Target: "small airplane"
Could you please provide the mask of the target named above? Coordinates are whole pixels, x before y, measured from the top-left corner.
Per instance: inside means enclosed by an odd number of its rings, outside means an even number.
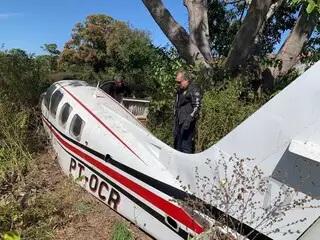
[[[76,179],[79,184],[100,201],[126,218],[156,239],[165,240],[175,240],[188,239],[203,233],[218,220],[213,216],[225,215],[234,222],[233,226],[221,227],[221,231],[227,231],[236,239],[270,239],[284,240],[299,239],[319,239],[320,229],[320,208],[303,206],[287,209],[277,221],[265,225],[257,223],[258,219],[272,212],[272,204],[284,187],[295,190],[283,197],[281,203],[311,197],[313,206],[320,204],[320,106],[320,62],[318,62],[216,144],[203,152],[192,154],[178,152],[155,137],[124,107],[100,89],[79,80],[64,80],[52,84],[43,95],[41,101],[42,117],[45,129],[57,154],[59,163],[64,173]],[[240,208],[232,211],[225,206],[216,204],[209,199],[210,188],[199,189],[199,177],[223,185],[232,174],[238,161],[228,162],[220,159],[231,159],[234,155],[239,159],[252,158],[246,167],[253,171],[257,165],[263,172],[263,179],[268,179],[266,191],[258,193],[251,197],[262,206],[239,215]],[[186,199],[191,199],[202,202],[211,212],[211,216],[199,211],[192,211],[180,202]],[[289,225],[295,230],[281,231]],[[245,188],[242,192],[251,192]]]

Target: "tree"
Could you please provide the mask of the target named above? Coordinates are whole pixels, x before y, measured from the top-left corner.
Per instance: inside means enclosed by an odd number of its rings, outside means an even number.
[[[142,0],[152,16],[164,33],[176,48],[181,57],[186,60],[187,63],[193,64],[199,61],[207,66],[207,62],[212,61],[208,40],[209,35],[208,32],[207,5],[207,0],[184,0],[184,5],[188,8],[189,16],[189,28],[190,34],[175,20],[168,10],[163,4],[161,0]]]
[[[206,60],[207,61],[211,61],[212,57],[209,45],[209,29],[208,24],[207,7],[207,1],[201,0],[184,0],[184,4],[188,10],[189,16],[189,30],[191,38],[191,41],[197,45],[200,51]]]
[[[48,43],[50,44],[44,44],[44,47],[43,45],[42,49],[47,52],[52,56],[56,56],[60,54],[61,53],[58,49],[58,48],[57,44],[53,43]]]
[[[312,35],[310,39],[306,44],[301,55],[301,61],[308,66],[309,65],[311,65],[316,62],[320,60],[320,26],[318,26]]]
[[[208,5],[208,16],[209,32],[209,36],[210,48],[212,52],[212,55],[216,58],[226,57],[227,56],[234,37],[239,29],[240,24],[240,20],[242,12],[245,7],[245,4],[239,3],[236,8],[225,8],[226,4],[220,0],[211,0]]]
[[[237,73],[239,72],[239,66],[246,66],[249,60],[254,60],[258,66],[262,67],[260,63],[263,59],[268,59],[270,54],[273,53],[276,44],[280,42],[283,32],[292,29],[291,33],[288,37],[280,51],[276,56],[277,61],[282,62],[280,72],[273,77],[277,77],[286,74],[295,64],[299,60],[299,56],[308,42],[314,31],[320,11],[320,1],[312,0],[240,0],[236,1],[220,0],[214,0],[210,1],[207,7],[207,1],[195,0],[184,0],[184,5],[187,7],[189,16],[189,33],[175,21],[173,17],[163,4],[161,0],[143,0],[143,2],[151,14],[154,19],[176,48],[181,57],[188,63],[194,64],[198,61],[205,63],[212,61],[212,56],[217,57],[226,56],[225,63],[225,68]],[[210,32],[209,46],[207,43],[207,39],[208,28]],[[299,15],[295,14],[298,7],[301,9]],[[208,45],[212,54],[207,54]],[[292,55],[289,60],[285,52]],[[292,2],[296,7],[291,7]],[[311,42],[316,45],[316,40]],[[234,12],[239,11],[240,14]]]
[[[245,40],[245,35],[237,39],[237,35],[241,33],[241,28],[245,28],[245,20],[240,28],[234,41],[237,46],[242,46],[238,52],[238,54],[231,54],[235,51],[232,48],[230,49],[229,56],[226,62],[228,67],[232,69],[242,64],[245,65],[245,60],[252,56],[258,54],[255,51],[258,44],[262,47],[269,44],[267,43],[269,42],[259,43],[259,38],[270,38],[270,34],[264,33],[265,29],[274,30],[283,32],[288,29],[292,29],[291,32],[277,54],[276,60],[280,63],[280,69],[273,70],[273,78],[277,78],[286,74],[299,60],[299,56],[307,42],[310,38],[314,30],[318,20],[319,7],[320,3],[316,4],[313,0],[292,0],[294,6],[293,7],[281,0],[273,0],[267,13],[264,18],[264,22],[260,27],[259,33],[255,38],[255,45],[257,46],[252,45],[252,41],[249,41]],[[276,15],[280,8],[283,10],[282,5],[288,6],[286,11],[280,12],[284,15],[288,15],[289,18],[287,24],[273,24],[274,19],[273,16]],[[245,18],[250,17],[250,9],[256,1],[253,0],[250,5],[248,13]],[[298,6],[300,9],[300,13],[298,17],[294,16]],[[265,53],[264,58],[267,58],[266,54],[271,53],[270,51]],[[292,20],[293,16],[295,20],[295,24],[293,24]],[[264,7],[267,3],[267,1],[263,1]],[[271,34],[272,38],[278,34]],[[280,25],[287,27],[287,29],[283,27],[279,28]],[[278,19],[277,23],[282,19]],[[252,36],[252,33],[247,35]],[[252,23],[255,21],[249,21]],[[248,28],[252,30],[254,28]],[[247,49],[251,49],[251,52]],[[268,49],[272,51],[272,48]],[[268,22],[269,19],[272,20]]]
[[[45,86],[44,82],[47,78],[49,71],[48,63],[43,61],[39,61],[38,57],[35,57],[34,54],[29,54],[25,51],[21,49],[12,49],[10,50],[0,51],[0,81],[1,91],[2,89],[11,100],[23,103],[25,105],[31,105],[37,103],[40,95],[43,91]]]
[[[301,53],[304,46],[310,37],[313,32],[315,27],[318,20],[318,17],[316,13],[312,13],[308,14],[306,8],[302,7],[300,13],[300,14],[297,20],[293,29],[278,53],[276,59],[281,61],[280,68],[276,69],[274,73],[273,72],[273,77],[276,78],[280,75],[286,75],[290,69],[298,62],[300,53]]]
[[[233,70],[240,65],[245,63],[245,61],[248,57],[254,45],[257,34],[258,35],[259,31],[264,24],[265,23],[267,14],[273,2],[272,0],[252,0],[246,16],[240,28],[235,37],[226,60],[226,68]]]
[[[59,70],[58,69],[58,62],[59,56],[61,53],[58,49],[58,48],[57,44],[53,43],[48,43],[50,44],[45,44],[41,47],[44,51],[48,53],[50,55],[43,55],[37,56],[37,60],[39,61],[46,62],[46,64],[50,69],[51,72]]]
[[[128,83],[136,97],[147,97],[154,87],[152,84],[153,66],[154,59],[158,59],[161,51],[153,46],[149,37],[145,32],[132,28],[126,23],[114,19],[105,15],[92,15],[87,17],[84,21],[76,24],[72,32],[72,38],[66,43],[62,52],[59,58],[59,65],[61,70],[68,75],[94,83],[112,80],[117,75],[121,75]]]
[[[286,75],[295,64],[299,61],[303,60],[301,54],[308,41],[313,33],[318,21],[318,15],[315,11],[308,13],[307,7],[302,6],[300,11],[299,16],[292,30],[284,43],[281,47],[278,53],[275,58],[275,62],[280,63],[275,66],[272,66],[264,70],[263,75],[265,88],[272,89],[278,82],[280,77]]]
[[[256,57],[264,58],[269,54],[275,52],[276,48],[275,47],[281,42],[283,33],[288,30],[292,29],[295,23],[299,9],[295,6],[288,4],[284,1],[279,0],[274,4],[270,8],[266,18],[265,24],[261,28],[258,35],[256,37],[252,55]]]
[[[72,37],[65,45],[60,57],[60,65],[76,65],[80,67],[93,67],[94,72],[98,73],[106,70],[106,68],[113,68],[119,72],[125,72],[129,70],[126,68],[136,69],[143,68],[144,65],[150,60],[148,54],[152,49],[150,40],[147,34],[138,30],[132,29],[125,23],[114,19],[105,15],[92,15],[87,17],[83,23],[77,23],[72,32]]]
[[[320,13],[320,1],[318,0],[290,0],[293,4],[297,4],[304,3],[307,5],[306,8],[307,13],[317,12]]]

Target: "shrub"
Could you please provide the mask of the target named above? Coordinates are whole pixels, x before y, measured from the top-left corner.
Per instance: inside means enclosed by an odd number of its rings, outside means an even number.
[[[203,96],[200,118],[198,122],[196,142],[196,149],[199,151],[203,150],[214,144],[238,125],[260,107],[263,102],[263,99],[252,99],[250,100],[241,98],[244,91],[240,81],[232,81],[226,85],[224,89],[220,90],[218,89],[207,91]]]
[[[25,51],[18,49],[12,49],[0,53],[0,86],[2,89],[2,95],[4,94],[13,101],[22,103],[27,106],[37,105],[41,93],[47,86],[46,81],[49,71],[50,71],[49,62],[42,58],[37,58],[32,55],[28,55]]]
[[[282,222],[288,212],[295,209],[314,208],[320,207],[311,203],[313,198],[307,195],[303,196],[293,189],[283,184],[278,188],[277,184],[272,185],[270,177],[266,176],[262,170],[251,162],[255,159],[245,158],[238,158],[236,155],[226,156],[221,153],[219,158],[214,160],[208,159],[205,163],[211,174],[206,175],[202,175],[196,166],[194,174],[196,181],[195,191],[197,196],[193,195],[179,202],[187,210],[198,220],[203,222],[206,227],[206,232],[195,239],[210,239],[223,240],[230,239],[237,240],[244,239],[238,233],[250,239],[258,238],[259,232],[265,234],[278,233],[285,234],[302,233],[293,226],[306,220],[306,218],[295,217],[289,222]],[[191,191],[190,187],[181,185],[184,189]],[[247,225],[260,232],[252,230],[245,227]],[[271,190],[276,185],[276,190]]]
[[[7,101],[0,100],[0,183],[3,181],[10,182],[11,177],[21,175],[23,171],[25,171],[28,163],[31,159],[31,155],[27,147],[32,145],[32,140],[31,134],[29,135],[30,122],[33,121],[32,116],[30,109],[26,110],[21,109],[16,105]]]
[[[149,107],[148,124],[149,129],[161,140],[168,144],[172,145],[173,141],[172,133],[173,121],[173,109],[175,94],[175,81],[176,71],[183,65],[173,50],[169,50],[159,49],[160,54],[153,60],[152,65],[152,72],[151,79],[149,84],[152,84],[152,88],[148,91],[151,97],[152,95],[152,100]]]

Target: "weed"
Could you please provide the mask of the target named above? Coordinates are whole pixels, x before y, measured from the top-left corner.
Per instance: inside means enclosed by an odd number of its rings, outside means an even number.
[[[133,240],[133,236],[132,232],[128,230],[128,226],[125,223],[121,222],[117,222],[114,226],[111,239],[114,240]]]
[[[2,240],[21,240],[20,234],[16,232],[9,232],[5,233],[2,237]]]
[[[273,233],[290,234],[298,233],[299,230],[292,227],[307,220],[306,218],[296,219],[292,219],[292,222],[283,222],[287,212],[295,209],[310,208],[314,208],[318,207],[311,204],[313,198],[307,195],[303,196],[294,190],[283,184],[279,188],[271,183],[271,179],[267,177],[259,167],[252,164],[253,159],[241,159],[236,156],[231,156],[227,159],[221,153],[221,158],[215,162],[207,159],[206,164],[212,175],[208,176],[203,176],[198,168],[195,169],[196,186],[195,187],[196,194],[180,203],[187,209],[191,211],[194,216],[202,216],[215,239],[219,240],[224,239],[228,236],[232,236],[232,239],[241,239],[244,237],[255,238],[261,233],[268,235]],[[191,187],[181,186],[190,192]],[[276,188],[271,196],[271,190],[272,186]],[[246,226],[252,226],[251,230]],[[238,235],[239,232],[242,236]],[[182,183],[178,176],[178,179]]]
[[[73,208],[77,215],[83,215],[88,214],[91,210],[92,212],[93,207],[91,203],[83,201],[78,201],[80,202],[76,202]]]

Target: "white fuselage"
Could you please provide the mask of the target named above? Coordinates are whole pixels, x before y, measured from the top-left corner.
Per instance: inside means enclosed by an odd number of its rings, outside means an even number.
[[[134,223],[157,239],[187,239],[189,235],[194,236],[204,231],[204,226],[186,211],[177,201],[188,198],[195,198],[201,201],[217,214],[227,212],[227,208],[216,205],[205,197],[207,192],[199,191],[199,176],[206,176],[210,181],[222,174],[231,177],[233,166],[222,166],[220,159],[228,159],[235,155],[239,158],[253,158],[247,167],[252,169],[256,166],[263,170],[264,178],[268,178],[268,191],[254,196],[256,202],[271,202],[284,187],[295,189],[296,196],[290,196],[291,201],[308,195],[313,197],[312,205],[319,205],[320,187],[320,108],[318,104],[320,100],[320,61],[211,148],[196,154],[186,154],[179,152],[157,139],[124,108],[101,90],[88,86],[84,82],[72,80],[55,83],[47,90],[41,105],[44,124],[52,140],[53,145],[58,155],[59,162],[64,172],[76,178],[78,183],[101,201]],[[294,208],[287,211],[281,220],[263,228],[250,219],[246,212],[243,220],[239,219],[237,209],[232,213],[228,211],[228,216],[244,224],[242,235],[247,235],[248,239],[272,239],[287,240],[300,239],[317,240],[320,233],[319,227],[320,208]],[[273,229],[281,229],[292,222],[296,222],[293,227],[297,231],[287,234]],[[256,217],[263,216],[265,212],[262,206],[253,212]],[[219,179],[220,185],[226,179]],[[211,172],[214,168],[218,172]]]
[[[50,110],[55,103],[56,96],[59,101],[55,114],[46,107],[44,99],[42,103],[42,109],[44,125],[52,138],[52,143],[58,155],[59,163],[65,173],[76,178],[78,183],[101,201],[122,215],[136,224],[151,235],[158,239],[187,239],[189,234],[194,235],[203,231],[202,226],[194,220],[186,211],[173,201],[172,195],[176,191],[182,191],[178,182],[159,161],[159,153],[162,148],[167,148],[167,146],[155,138],[125,109],[102,91],[93,87],[84,86],[78,81],[62,81],[53,85],[52,98],[49,102]],[[66,111],[66,104],[70,110],[66,121],[62,116]],[[73,126],[75,121],[81,117],[82,126]],[[72,132],[75,127],[77,134],[80,130],[79,135]]]

